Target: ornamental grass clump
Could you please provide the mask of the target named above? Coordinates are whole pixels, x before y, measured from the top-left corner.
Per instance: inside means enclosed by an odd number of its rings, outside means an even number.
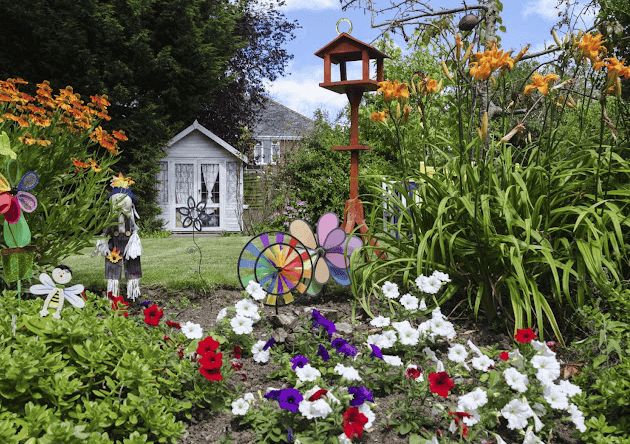
[[[629,262],[630,222],[628,218],[630,171],[627,153],[630,127],[622,116],[626,105],[621,96],[622,84],[630,78],[630,65],[607,54],[600,34],[567,35],[556,64],[523,62],[527,47],[515,56],[492,43],[480,52],[473,52],[474,42],[463,42],[459,36],[449,46],[439,73],[429,73],[433,79],[441,78],[442,89],[427,95],[416,75],[407,83],[381,81],[379,99],[366,107],[378,129],[372,132],[371,144],[388,143],[400,171],[395,178],[380,173],[363,176],[363,182],[369,190],[363,198],[370,234],[378,243],[363,247],[371,261],[358,261],[352,270],[352,291],[367,313],[372,314],[371,303],[385,281],[398,284],[401,295],[413,288],[413,279],[436,267],[450,275],[453,283],[437,297],[439,304],[452,297],[467,301],[475,316],[504,322],[513,330],[536,326],[541,336],[563,341],[562,330],[568,327],[567,319],[599,293],[612,300],[623,291]],[[407,296],[399,300],[409,311],[417,310],[414,298]],[[393,304],[400,296],[386,289],[385,294]],[[431,282],[424,280],[422,291],[430,293]]]

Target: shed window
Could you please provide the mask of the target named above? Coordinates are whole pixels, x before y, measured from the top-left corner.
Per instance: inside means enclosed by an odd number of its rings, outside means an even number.
[[[158,163],[160,163],[161,171],[156,175],[156,179],[158,194],[158,204],[168,204],[168,162],[162,161]]]

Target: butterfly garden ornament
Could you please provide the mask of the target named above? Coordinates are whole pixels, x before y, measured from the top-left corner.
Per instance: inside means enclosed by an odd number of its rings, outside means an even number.
[[[72,273],[70,268],[66,265],[60,264],[52,270],[52,279],[48,274],[42,273],[39,277],[41,284],[37,284],[30,287],[30,293],[39,295],[46,294],[47,296],[40,314],[41,317],[46,317],[49,313],[48,308],[56,308],[55,313],[52,314],[53,318],[60,319],[60,313],[63,307],[65,301],[78,308],[84,307],[85,303],[83,299],[80,295],[84,290],[84,286],[80,284],[75,285],[66,288],[65,285],[69,283],[72,278]]]
[[[127,297],[134,300],[140,295],[139,280],[142,276],[140,257],[142,252],[141,242],[138,233],[139,228],[136,223],[139,216],[135,208],[138,199],[129,187],[135,182],[129,177],[123,177],[121,172],[118,176],[114,176],[111,182],[112,190],[107,197],[110,201],[113,210],[117,215],[117,224],[106,228],[103,234],[108,235],[108,240],[99,240],[93,253],[92,257],[99,253],[105,257],[105,277],[107,281],[107,291],[111,298],[119,297],[119,282],[122,276],[123,266],[127,283]]]

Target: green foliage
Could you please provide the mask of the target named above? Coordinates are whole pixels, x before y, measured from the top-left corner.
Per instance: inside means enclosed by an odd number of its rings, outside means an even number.
[[[223,382],[209,382],[200,375],[197,364],[189,359],[180,359],[172,342],[164,339],[166,332],[177,342],[186,342],[184,334],[145,324],[142,316],[124,317],[122,313],[110,310],[109,301],[88,292],[86,306],[82,309],[65,308],[59,321],[50,317],[40,318],[41,299],[22,301],[18,307],[15,293],[4,291],[0,308],[0,420],[3,442],[24,443],[28,442],[57,443],[135,443],[176,442],[185,430],[181,420],[194,403],[214,410],[223,408],[231,397]]]

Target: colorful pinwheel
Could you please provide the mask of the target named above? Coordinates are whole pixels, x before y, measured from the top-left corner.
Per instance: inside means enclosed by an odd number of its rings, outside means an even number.
[[[327,213],[319,218],[317,225],[317,237],[306,221],[300,219],[292,222],[289,228],[290,233],[306,247],[313,263],[313,269],[312,278],[305,278],[307,288],[306,293],[312,296],[319,294],[332,275],[335,281],[341,285],[346,286],[350,285],[350,278],[347,271],[350,263],[350,257],[354,250],[363,246],[362,240],[358,237],[352,236],[348,239],[343,229],[339,228],[339,219],[335,213]]]

